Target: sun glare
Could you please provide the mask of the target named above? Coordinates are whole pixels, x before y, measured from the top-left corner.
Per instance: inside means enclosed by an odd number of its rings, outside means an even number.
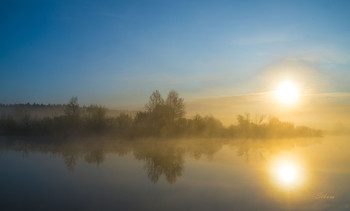
[[[272,163],[271,167],[272,178],[275,184],[276,184],[280,187],[289,189],[293,189],[298,187],[303,183],[304,177],[305,176],[302,170],[301,164],[294,159],[293,159],[286,157],[279,157],[281,158],[276,158]]]
[[[295,167],[295,166],[292,165],[288,163],[279,167],[278,171],[277,169],[279,179],[283,182],[286,183],[291,183],[296,180],[297,175],[297,171]]]
[[[278,100],[282,103],[286,105],[290,105],[296,103],[300,95],[300,92],[298,88],[295,83],[288,81],[283,81],[278,87],[276,91],[276,96]]]

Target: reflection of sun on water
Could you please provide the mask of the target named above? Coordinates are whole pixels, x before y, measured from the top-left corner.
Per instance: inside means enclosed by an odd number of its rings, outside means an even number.
[[[302,185],[305,176],[302,171],[302,167],[301,164],[294,159],[287,157],[278,157],[280,158],[275,158],[272,162],[270,168],[270,170],[272,177],[273,182],[282,188],[293,189],[294,189],[301,186],[299,185]]]
[[[294,165],[289,163],[286,163],[282,165],[277,169],[279,179],[283,182],[286,183],[293,183],[297,178],[298,174],[297,169]]]

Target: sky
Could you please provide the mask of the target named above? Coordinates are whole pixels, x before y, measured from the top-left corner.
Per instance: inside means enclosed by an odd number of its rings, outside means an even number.
[[[281,80],[288,79],[298,83],[307,94],[342,93],[350,92],[350,1],[324,1],[320,0],[286,1],[174,1],[167,0],[157,1],[48,1],[28,1],[2,0],[0,6],[0,103],[66,103],[71,96],[77,96],[82,104],[99,103],[112,108],[125,106],[144,105],[152,91],[157,89],[164,94],[173,89],[188,101],[200,98],[244,95],[266,92],[274,88]]]

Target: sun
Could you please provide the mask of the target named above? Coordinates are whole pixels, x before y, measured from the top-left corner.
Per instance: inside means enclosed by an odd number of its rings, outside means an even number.
[[[286,105],[290,105],[296,103],[298,100],[300,95],[300,91],[295,83],[294,83],[290,81],[284,81],[278,86],[275,92],[278,101]]]

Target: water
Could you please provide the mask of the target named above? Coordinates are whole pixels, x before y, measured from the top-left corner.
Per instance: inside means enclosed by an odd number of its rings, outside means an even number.
[[[350,172],[349,137],[326,137],[318,139],[242,140],[187,139],[177,140],[147,139],[141,140],[115,140],[100,138],[61,141],[57,140],[10,138],[3,137],[0,146],[0,210],[7,210],[208,210],[350,210]],[[282,160],[292,162],[296,170],[295,175],[284,180],[277,163]]]

